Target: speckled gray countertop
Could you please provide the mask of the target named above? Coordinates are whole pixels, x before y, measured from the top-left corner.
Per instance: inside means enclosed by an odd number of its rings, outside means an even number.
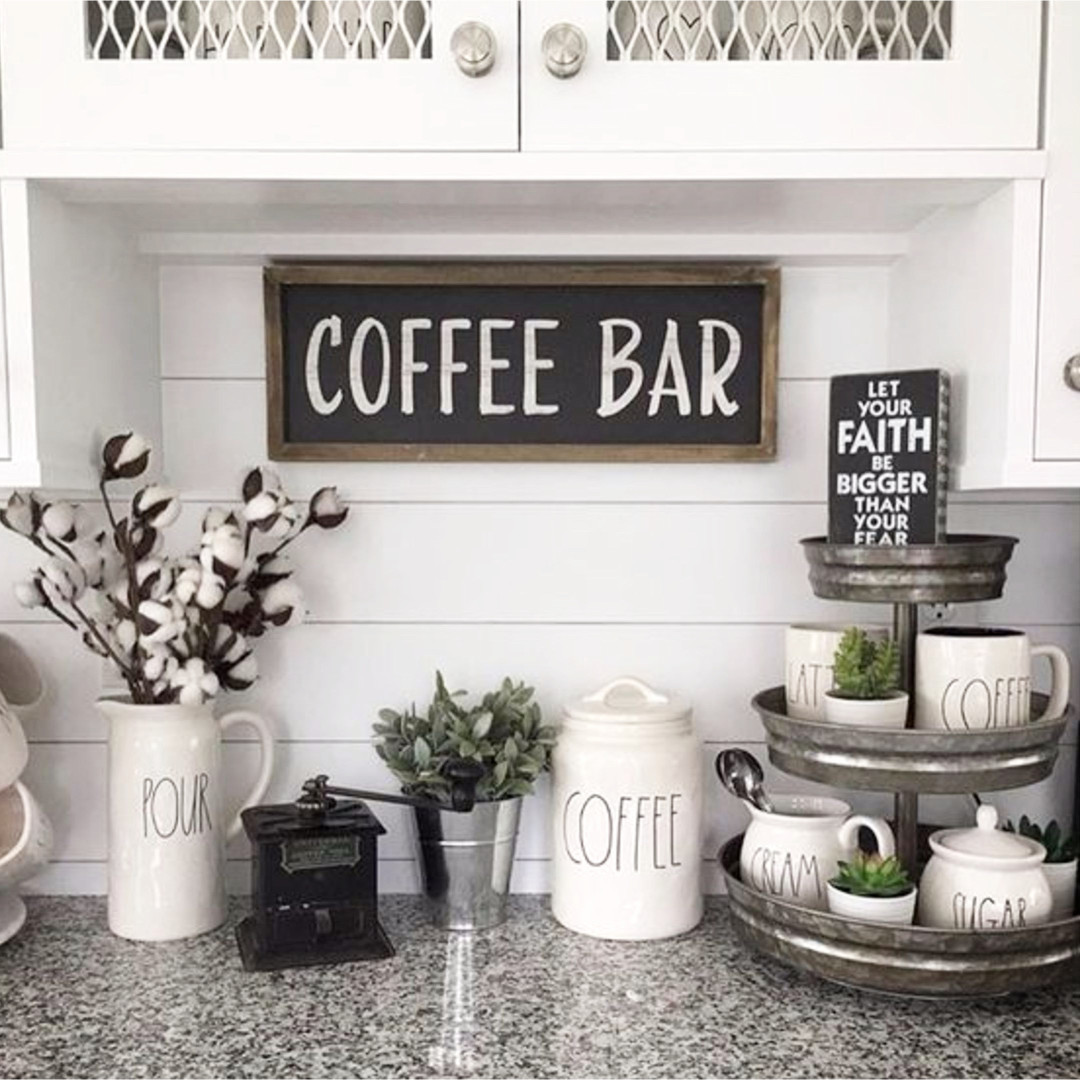
[[[544,898],[516,898],[510,921],[495,931],[469,935],[442,933],[426,925],[418,900],[385,896],[380,914],[399,954],[387,961],[269,974],[246,974],[241,968],[230,927],[200,938],[159,945],[129,943],[111,936],[106,927],[104,901],[96,898],[31,898],[29,923],[18,937],[0,949],[0,1074],[6,1077],[265,1077],[298,1076],[696,1077],[711,1076],[830,1077],[1076,1077],[1080,1068],[1080,988],[1024,995],[977,1004],[908,1001],[867,995],[827,984],[752,955],[735,939],[724,902],[711,902],[703,925],[683,938],[657,943],[608,943],[572,934],[553,923]]]

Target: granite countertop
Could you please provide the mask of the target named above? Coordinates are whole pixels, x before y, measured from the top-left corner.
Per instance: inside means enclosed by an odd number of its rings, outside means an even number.
[[[682,938],[656,943],[612,943],[572,934],[552,921],[545,898],[515,897],[509,922],[494,931],[450,935],[428,926],[417,898],[383,897],[380,916],[399,953],[387,961],[249,975],[240,966],[231,927],[241,910],[235,906],[229,927],[199,938],[164,944],[133,944],[110,935],[101,898],[31,898],[27,927],[0,951],[0,1075],[5,1077],[296,1076],[698,1077],[702,1076],[1075,1077],[1080,1066],[1080,988],[1034,993],[974,1004],[895,1000],[836,987],[750,954],[735,938],[724,901],[711,901],[701,927]]]

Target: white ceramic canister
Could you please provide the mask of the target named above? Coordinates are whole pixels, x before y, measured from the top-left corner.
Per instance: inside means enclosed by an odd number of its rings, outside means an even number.
[[[701,838],[703,803],[702,749],[693,732],[689,701],[665,694],[634,678],[621,678],[566,706],[558,742],[553,754],[553,861],[552,912],[561,924],[578,932],[607,939],[640,940],[669,937],[691,930],[701,919],[703,908],[701,885]]]
[[[955,930],[979,931],[1022,928],[1046,923],[1050,918],[1053,895],[1042,867],[1046,849],[1035,840],[999,830],[996,808],[985,803],[978,808],[976,828],[939,830],[929,837],[932,853],[920,880],[917,920],[920,925]]]

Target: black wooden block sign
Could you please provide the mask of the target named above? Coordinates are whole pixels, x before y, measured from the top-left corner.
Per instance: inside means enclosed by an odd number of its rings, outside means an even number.
[[[431,264],[269,266],[265,272],[270,457],[279,460],[764,460],[775,456],[775,397],[779,271],[760,267],[690,266]]]
[[[829,541],[835,543],[896,546],[945,542],[946,530],[948,375],[937,369],[838,376],[831,379],[830,396],[829,505]]]

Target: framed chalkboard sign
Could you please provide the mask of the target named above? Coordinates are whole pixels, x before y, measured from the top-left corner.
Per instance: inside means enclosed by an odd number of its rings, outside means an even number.
[[[430,263],[381,265],[274,265],[265,270],[269,454],[274,460],[451,460],[760,461],[775,457],[777,337],[780,271],[761,267]]]

